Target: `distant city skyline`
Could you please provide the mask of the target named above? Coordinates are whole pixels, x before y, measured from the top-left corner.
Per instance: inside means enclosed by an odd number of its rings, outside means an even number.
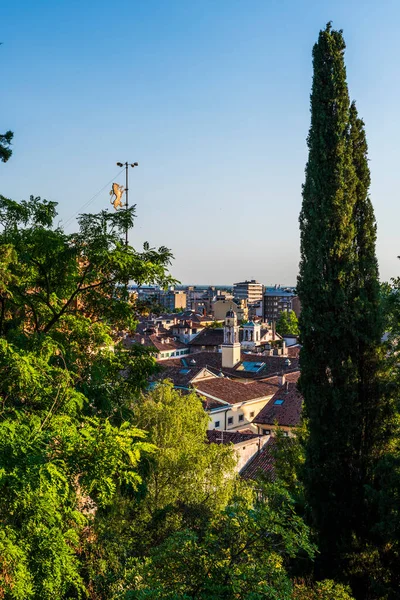
[[[0,66],[5,90],[0,98],[0,132],[14,130],[14,154],[7,164],[0,164],[0,193],[16,200],[39,196],[59,202],[59,219],[72,233],[77,212],[110,209],[109,182],[125,183],[116,161],[140,162],[130,176],[130,202],[137,203],[137,219],[129,240],[138,249],[145,240],[153,246],[169,246],[175,257],[170,271],[177,280],[216,283],[254,278],[260,281],[296,286],[299,258],[299,215],[307,154],[306,139],[310,123],[309,102],[312,73],[312,47],[326,22],[332,20],[335,28],[345,30],[347,74],[350,94],[366,124],[372,180],[371,195],[378,223],[377,251],[382,281],[398,275],[400,206],[397,202],[400,124],[398,117],[400,98],[397,59],[400,53],[398,30],[400,4],[394,0],[366,1],[286,0],[279,2],[225,0],[196,3],[183,0],[155,0],[151,3],[78,1],[61,2],[17,0],[0,5]]]

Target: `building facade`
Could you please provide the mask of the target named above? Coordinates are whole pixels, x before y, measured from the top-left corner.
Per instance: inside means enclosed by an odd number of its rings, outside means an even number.
[[[262,299],[263,295],[263,285],[255,280],[246,280],[246,281],[233,284],[233,295],[235,299],[240,300],[247,300],[248,304],[252,304],[256,303]]]
[[[263,320],[269,322],[278,320],[281,314],[293,310],[294,301],[297,297],[292,288],[283,288],[275,286],[266,288],[264,292],[263,303]]]

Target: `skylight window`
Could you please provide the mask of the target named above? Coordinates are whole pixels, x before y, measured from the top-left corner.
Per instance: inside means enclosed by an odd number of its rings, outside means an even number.
[[[284,402],[285,401],[281,399],[277,399],[274,401],[274,405],[282,405]]]
[[[184,368],[179,371],[181,373],[179,374],[183,374],[188,375],[186,374],[190,373],[190,369],[188,368]]]
[[[243,361],[241,365],[238,368],[238,370],[252,373],[256,373],[263,369],[266,363],[262,362]]]

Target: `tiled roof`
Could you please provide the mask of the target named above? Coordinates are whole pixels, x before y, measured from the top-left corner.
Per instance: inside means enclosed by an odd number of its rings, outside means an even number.
[[[294,372],[286,373],[285,376],[285,381],[291,383],[297,383],[298,380],[300,376],[300,371],[296,371]],[[275,385],[279,385],[279,383],[278,376],[275,376],[268,378],[268,380],[271,384]]]
[[[175,329],[179,329],[194,328],[198,329],[200,328],[204,328],[205,326],[199,322],[190,320],[185,320],[175,324],[170,328]]]
[[[208,379],[194,383],[197,392],[201,395],[206,394],[230,404],[234,404],[268,397],[273,395],[277,391],[277,387],[268,383],[267,381],[263,382],[259,381],[244,383],[239,380],[233,380],[219,377]]]
[[[273,425],[276,423],[280,426],[295,427],[300,424],[303,400],[302,395],[298,392],[296,383],[289,383],[286,385],[282,386],[256,416],[253,420],[254,423],[259,424]],[[278,400],[283,400],[283,404],[274,404]]]
[[[287,348],[288,356],[290,359],[294,358],[299,359],[300,352],[301,346],[299,345],[292,345],[294,346],[290,346]]]
[[[260,437],[257,433],[251,432],[250,430],[242,431],[222,431],[215,429],[209,430],[207,432],[208,441],[211,443],[223,444],[227,444],[231,443],[236,444],[242,443],[252,439]]]
[[[206,327],[189,344],[192,346],[220,346],[223,342],[223,328],[208,328]],[[272,330],[265,328],[261,330],[260,341],[260,345],[263,344],[263,338]],[[239,339],[241,342],[244,341],[244,331],[241,327],[239,330]],[[276,339],[281,339],[281,337],[276,333]]]
[[[230,377],[246,379],[263,379],[281,372],[294,371],[298,370],[298,360],[292,358],[290,369],[285,368],[286,356],[265,356],[258,354],[253,354],[241,353],[241,360],[248,362],[264,362],[266,366],[255,373],[237,370],[240,363],[233,368],[222,368],[222,354],[218,352],[207,352],[205,351],[192,354],[184,358],[189,368],[191,359],[195,361],[194,367],[206,367],[217,374],[221,371]],[[170,359],[163,362],[162,366],[165,370],[164,378],[171,377],[168,373],[171,368],[182,367],[183,364],[179,358]]]
[[[209,328],[205,328],[192,340],[189,343],[190,346],[220,346],[223,342],[223,329]]]
[[[132,344],[134,343],[143,345],[149,347],[153,347],[160,352],[165,351],[171,351],[188,348],[187,346],[179,341],[174,340],[170,335],[154,333],[150,334],[144,333],[137,333],[128,340],[128,343]]]
[[[274,469],[275,459],[273,455],[273,450],[277,439],[271,436],[259,452],[245,465],[240,474],[244,479],[256,479],[259,474],[268,474],[273,481],[275,477]]]

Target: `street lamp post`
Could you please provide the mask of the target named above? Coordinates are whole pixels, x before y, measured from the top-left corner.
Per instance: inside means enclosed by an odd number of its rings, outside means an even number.
[[[133,168],[138,166],[138,162],[135,162],[130,164],[127,162],[123,163],[119,162],[118,161],[116,166],[121,167],[125,166],[126,179],[125,192],[126,196],[125,197],[126,200],[125,205],[125,209],[128,210],[128,167],[130,166]],[[126,227],[126,246],[128,246],[128,224]]]

